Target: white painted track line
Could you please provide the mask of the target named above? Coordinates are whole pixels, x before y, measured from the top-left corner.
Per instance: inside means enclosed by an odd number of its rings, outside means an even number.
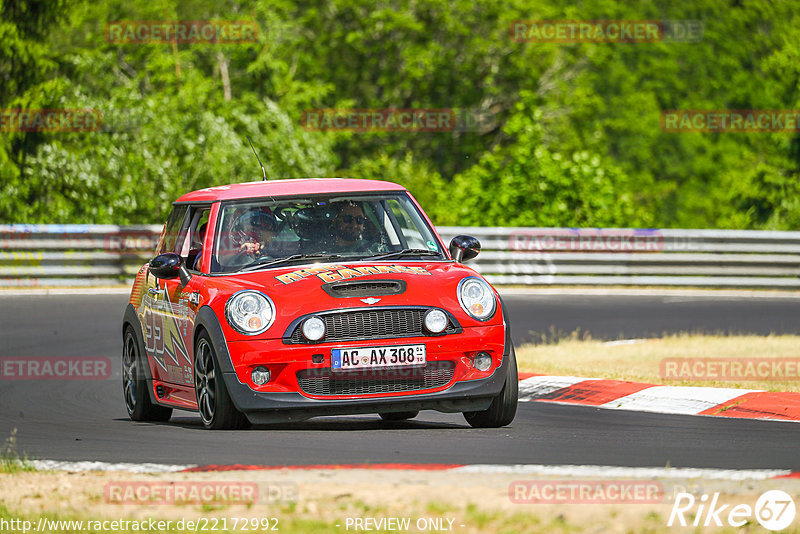
[[[695,478],[738,481],[745,480],[764,480],[791,474],[791,470],[743,470],[699,468],[650,468],[580,465],[546,465],[524,464],[512,465],[476,464],[453,468],[452,472],[498,474],[514,474],[527,475],[611,478],[673,478],[690,479]]]
[[[567,376],[534,376],[523,380],[519,382],[519,400],[524,401],[535,400],[536,398],[573,385],[590,379],[581,377]]]
[[[197,466],[193,464],[181,465],[175,465],[148,463],[137,464],[133,463],[111,463],[92,461],[83,461],[75,462],[51,460],[30,460],[26,462],[38,470],[51,470],[81,472],[88,471],[130,472],[133,473],[164,473],[181,471],[193,467]]]
[[[694,415],[724,403],[732,399],[757,390],[742,389],[675,386],[654,386],[619,398],[599,406],[601,408],[661,413],[689,415]]]
[[[700,468],[684,468],[656,467],[652,468],[582,465],[556,465],[522,464],[503,465],[497,464],[475,464],[455,467],[445,471],[456,473],[502,474],[597,478],[680,479],[728,480],[734,481],[765,480],[788,475],[793,471],[781,469],[743,470]],[[49,460],[36,460],[27,462],[38,470],[51,470],[77,472],[95,471],[142,473],[163,473],[178,472],[196,466],[192,465],[177,465],[118,463],[109,463],[88,461],[76,462]],[[355,469],[365,469],[364,465],[357,465]],[[335,469],[348,468],[345,464]],[[285,466],[290,469],[295,466]]]

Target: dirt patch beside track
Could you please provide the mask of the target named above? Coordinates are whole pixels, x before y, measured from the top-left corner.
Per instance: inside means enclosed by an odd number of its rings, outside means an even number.
[[[409,532],[449,530],[455,532],[591,532],[672,531],[667,525],[676,495],[683,490],[695,496],[699,505],[701,496],[719,493],[718,503],[755,505],[760,494],[771,489],[781,489],[800,501],[800,478],[740,481],[697,479],[632,479],[554,477],[514,473],[464,473],[448,471],[346,469],[318,470],[280,470],[195,473],[135,474],[112,472],[22,472],[0,475],[0,500],[5,518],[24,517],[34,520],[42,516],[90,520],[158,518],[172,520],[227,519],[230,531],[232,518],[277,518],[280,532],[328,531],[333,532],[366,531],[365,525],[391,527],[380,519],[408,519]],[[613,500],[619,492],[608,492],[603,503],[578,503],[563,499],[548,504],[514,503],[508,488],[521,482],[538,484],[540,489],[559,485],[590,484],[599,479],[620,487],[645,483],[657,484],[663,492],[657,502],[627,503]],[[165,495],[166,488],[186,487],[205,488],[225,486],[258,488],[256,497],[249,502],[222,502],[207,499],[189,503],[164,503],[154,498],[154,487]],[[516,494],[524,499],[547,494],[527,491]],[[697,504],[685,514],[687,521],[693,521],[698,508]],[[131,487],[148,489],[138,494],[126,490]],[[362,528],[356,528],[356,519],[362,519]],[[724,522],[731,505],[721,516]],[[132,499],[118,501],[126,495]]]

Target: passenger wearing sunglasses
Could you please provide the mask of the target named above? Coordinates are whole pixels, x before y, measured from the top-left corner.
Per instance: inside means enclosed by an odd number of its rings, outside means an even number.
[[[367,220],[360,204],[352,201],[346,201],[337,204],[338,212],[333,221],[333,244],[336,251],[343,252],[353,252],[364,251],[368,249],[368,244],[363,238],[364,227]]]

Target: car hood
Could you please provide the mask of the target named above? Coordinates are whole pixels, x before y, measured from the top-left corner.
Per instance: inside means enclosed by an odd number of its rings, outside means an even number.
[[[236,291],[244,289],[260,290],[272,299],[278,312],[278,319],[290,320],[302,315],[336,309],[393,306],[436,306],[446,309],[464,321],[473,322],[462,310],[457,298],[458,283],[467,276],[481,276],[471,268],[455,262],[431,262],[417,261],[411,262],[381,261],[377,262],[350,262],[292,266],[226,276],[217,288],[219,297],[226,297]],[[345,283],[387,281],[399,281],[403,291],[396,294],[379,294],[381,290],[371,291],[368,287],[365,292],[358,291],[356,295],[334,296],[325,288]]]

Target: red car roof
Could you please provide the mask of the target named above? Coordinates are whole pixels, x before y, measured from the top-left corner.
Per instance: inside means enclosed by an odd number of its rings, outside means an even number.
[[[290,196],[312,194],[329,194],[353,192],[390,191],[405,191],[404,187],[395,183],[377,180],[330,178],[304,178],[302,179],[288,179],[252,182],[217,186],[186,193],[179,198],[177,202],[203,202],[275,196]]]

